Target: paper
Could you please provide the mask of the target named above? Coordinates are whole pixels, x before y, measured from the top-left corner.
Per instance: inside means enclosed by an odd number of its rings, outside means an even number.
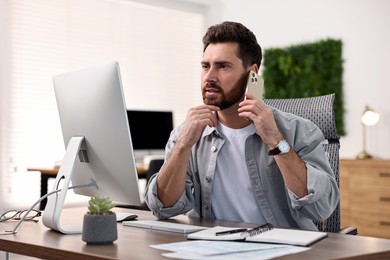
[[[259,243],[236,242],[228,241],[207,241],[199,240],[197,241],[189,241],[156,245],[151,245],[151,247],[162,250],[173,251],[172,253],[164,253],[162,256],[179,259],[218,259],[231,260],[247,258],[258,260],[269,259],[289,254],[302,252],[311,249],[307,247],[301,247],[286,245],[265,244]]]

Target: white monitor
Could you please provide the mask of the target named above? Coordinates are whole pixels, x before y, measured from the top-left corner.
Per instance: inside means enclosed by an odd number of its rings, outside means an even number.
[[[114,202],[139,206],[141,202],[138,183],[138,178],[127,115],[118,62],[112,62],[107,64],[75,71],[59,75],[53,77],[53,81],[63,136],[66,147],[66,152],[54,184],[53,191],[62,185],[62,190],[57,194],[49,196],[47,204],[43,214],[43,222],[45,226],[65,234],[81,233],[82,219],[73,227],[65,226],[59,222],[68,187],[80,186],[95,183],[95,186],[74,189],[75,193],[88,196],[96,195],[110,197]]]

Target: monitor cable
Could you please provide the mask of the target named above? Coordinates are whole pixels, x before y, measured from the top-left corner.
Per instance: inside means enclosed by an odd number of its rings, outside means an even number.
[[[16,225],[12,230],[8,230],[2,231],[0,229],[0,235],[5,235],[16,234],[18,229],[21,224],[32,210],[43,200],[47,198],[49,196],[53,194],[56,194],[62,190],[63,189],[58,189],[48,193],[43,196],[32,205],[20,219]],[[93,187],[97,188],[97,185],[95,181],[93,179],[92,182],[87,184],[81,185],[77,185],[69,187],[68,189],[75,189],[89,187]]]

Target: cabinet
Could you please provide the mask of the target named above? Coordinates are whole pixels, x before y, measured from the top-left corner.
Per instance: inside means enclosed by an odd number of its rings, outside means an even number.
[[[341,197],[340,201],[341,217],[341,227],[350,226],[357,227],[359,235],[386,238],[390,239],[390,160],[340,160],[340,189]]]

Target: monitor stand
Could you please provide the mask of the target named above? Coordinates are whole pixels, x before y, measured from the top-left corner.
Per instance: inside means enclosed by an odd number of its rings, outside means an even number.
[[[71,138],[67,147],[63,162],[62,163],[58,173],[53,187],[53,191],[60,189],[60,181],[63,181],[63,185],[60,191],[48,197],[48,201],[42,216],[43,224],[47,227],[64,234],[80,234],[82,229],[81,225],[75,226],[61,226],[60,221],[61,215],[65,200],[67,192],[70,187],[70,181],[72,177],[75,163],[78,158],[79,151],[82,146],[84,142],[84,136],[78,136]]]

